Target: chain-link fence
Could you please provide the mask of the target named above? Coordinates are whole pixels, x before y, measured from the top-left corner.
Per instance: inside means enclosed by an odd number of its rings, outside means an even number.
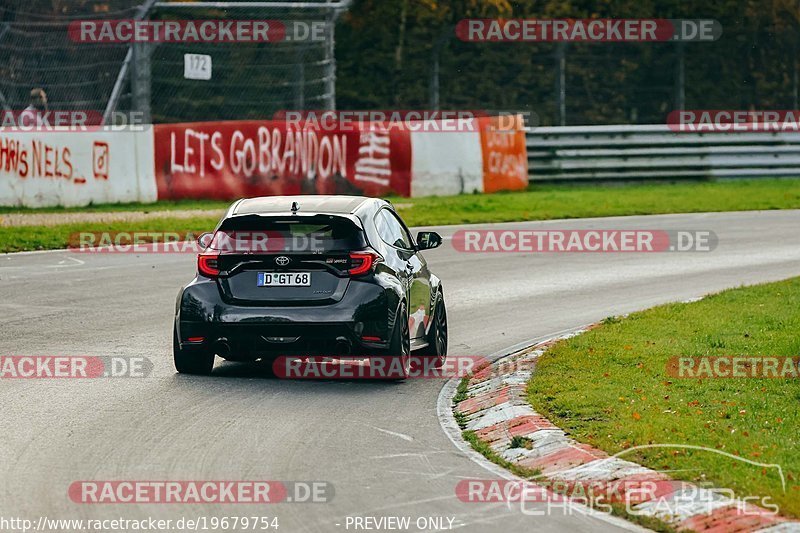
[[[44,87],[52,109],[88,109],[100,112],[142,110],[155,122],[269,118],[282,109],[433,109],[529,110],[538,116],[542,125],[663,123],[671,110],[684,109],[797,109],[800,84],[797,55],[800,39],[796,19],[775,8],[760,8],[752,1],[711,2],[686,8],[674,1],[672,16],[711,13],[724,27],[721,39],[713,42],[587,43],[476,43],[459,41],[453,27],[461,17],[498,15],[475,6],[493,2],[416,3],[410,0],[189,1],[167,0],[5,0],[0,7],[0,107],[15,110],[27,107],[31,88]],[[84,19],[130,19],[138,17],[154,21],[193,20],[278,20],[289,29],[320,23],[326,28],[322,38],[263,42],[212,43],[208,42],[87,44],[68,39],[69,23]],[[183,73],[187,54],[210,57],[210,79],[187,79]],[[531,4],[511,12],[511,16],[537,16]],[[565,4],[563,16],[580,12]],[[633,7],[614,16],[627,16]]]
[[[272,42],[202,43],[167,43],[150,45],[151,93],[152,116],[155,122],[171,122],[200,120],[265,119],[282,110],[335,109],[335,90],[334,23],[344,4],[325,2],[303,2],[295,5],[279,4],[273,7],[263,3],[222,8],[156,4],[150,15],[150,20],[274,20],[286,30],[286,39]],[[185,54],[207,55],[211,63],[211,78],[207,80],[193,80],[184,78]]]
[[[98,46],[80,44],[69,40],[68,29],[70,22],[87,18],[102,19],[130,19],[136,16],[141,1],[130,0],[5,0],[0,6],[0,107],[7,110],[19,110],[28,107],[31,89],[42,88],[47,92],[50,109],[103,111],[109,99],[128,48],[126,44],[109,44]]]
[[[354,0],[344,20],[337,27],[337,104],[341,109],[381,107],[412,108],[529,110],[539,115],[542,125],[623,124],[663,124],[671,111],[681,109],[798,109],[798,50],[800,46],[800,14],[796,2],[783,0],[679,0],[592,2],[563,1],[457,2],[420,3],[396,0],[378,4],[369,0]],[[621,19],[660,17],[672,19],[711,19],[719,22],[722,32],[714,42],[575,42],[564,44],[545,42],[462,42],[453,28],[465,18],[534,19],[582,19],[591,17]]]
[[[71,109],[92,110],[109,117],[111,112],[141,111],[146,121],[168,122],[270,118],[280,111],[300,109],[330,109],[335,107],[335,84],[334,27],[336,18],[347,5],[347,1],[311,0],[300,2],[159,2],[151,0],[30,1],[12,0],[12,4],[2,8],[0,19],[0,106],[11,111],[27,107],[31,88],[42,87],[48,95],[50,109],[66,110]],[[69,35],[70,23],[97,20],[146,19],[152,21],[193,21],[199,26],[204,21],[267,20],[284,28],[287,38],[273,42],[171,42],[103,43],[74,42]],[[209,79],[186,79],[184,69],[187,54],[208,56]]]
[[[438,101],[441,108],[459,108],[480,102],[487,109],[526,109],[537,115],[542,125],[663,124],[671,111],[683,109],[799,109],[800,69],[798,65],[798,33],[793,31],[773,32],[745,48],[744,54],[734,56],[731,41],[741,43],[744,37],[729,26],[729,35],[715,42],[587,43],[464,43],[453,38],[441,53]],[[423,91],[401,83],[399,94],[385,97],[399,101],[418,100],[422,106],[436,101]],[[433,70],[427,57],[419,70],[422,77]],[[340,88],[340,106],[347,107],[347,88]],[[412,80],[415,75],[405,72],[401,77]],[[345,80],[349,73],[340,71],[339,76]]]

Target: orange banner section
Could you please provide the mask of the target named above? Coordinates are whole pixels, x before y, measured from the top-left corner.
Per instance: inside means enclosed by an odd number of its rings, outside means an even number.
[[[393,193],[405,196],[410,195],[410,140],[408,131],[361,131],[351,128],[339,130],[323,130],[319,128],[294,128],[285,121],[231,121],[156,125],[154,138],[155,173],[159,199],[203,198],[228,200],[243,197],[296,194],[358,194],[377,196]]]
[[[523,117],[519,115],[512,116],[480,117],[480,136],[483,164],[483,192],[490,193],[505,190],[521,190],[526,188],[528,184],[528,166]]]

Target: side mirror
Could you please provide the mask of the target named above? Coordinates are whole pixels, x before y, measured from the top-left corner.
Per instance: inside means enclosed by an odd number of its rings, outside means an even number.
[[[205,232],[197,238],[197,242],[202,249],[206,249],[212,243],[213,237],[213,233],[209,232]]]
[[[418,250],[424,250],[431,249],[439,247],[442,243],[442,237],[438,233],[434,232],[419,232],[416,239]]]

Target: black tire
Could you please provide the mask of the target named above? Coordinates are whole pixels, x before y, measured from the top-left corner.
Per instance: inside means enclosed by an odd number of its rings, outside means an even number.
[[[439,290],[434,310],[433,323],[428,334],[428,346],[420,350],[420,355],[433,359],[433,366],[439,368],[444,365],[447,356],[448,342],[448,329],[446,308],[443,293]]]
[[[410,334],[408,320],[408,315],[405,303],[401,303],[398,309],[388,351],[389,356],[400,358],[401,375],[396,379],[401,380],[407,379],[410,374],[411,370],[411,361]]]
[[[198,375],[210,375],[213,369],[214,361],[214,353],[204,349],[186,350],[181,348],[178,339],[176,327],[173,330],[173,357],[176,370],[180,373]]]

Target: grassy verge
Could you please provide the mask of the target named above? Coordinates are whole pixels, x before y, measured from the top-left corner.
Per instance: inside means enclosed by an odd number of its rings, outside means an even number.
[[[729,356],[800,356],[800,277],[782,282],[725,291],[695,303],[665,305],[618,320],[606,320],[600,327],[557,344],[542,357],[527,391],[533,407],[577,439],[614,454],[632,447],[655,444],[698,445],[759,463],[780,465],[786,481],[785,491],[776,468],[757,466],[712,452],[675,447],[642,449],[621,456],[658,470],[669,470],[674,478],[733,489],[737,496],[755,496],[778,505],[782,514],[800,517],[800,434],[797,429],[800,422],[800,379],[737,378],[687,379],[667,374],[667,362],[674,357]]]
[[[77,223],[54,226],[40,226],[0,227],[0,252],[12,252],[32,250],[66,248],[70,242],[77,244],[75,240],[69,238],[81,232],[156,232],[174,232],[178,233],[191,232],[197,235],[205,231],[212,230],[218,221],[218,218],[197,217],[193,218],[170,218],[166,217],[135,222],[91,223]]]
[[[480,453],[491,462],[508,470],[518,476],[525,479],[529,479],[538,475],[539,471],[522,467],[505,459],[497,453],[487,444],[478,438],[477,434],[473,431],[463,431],[462,436],[470,445],[476,451]]]
[[[183,200],[173,201],[163,200],[155,203],[138,203],[94,204],[81,207],[53,207],[39,208],[17,207],[0,206],[0,215],[15,213],[23,214],[46,213],[69,213],[92,212],[117,212],[132,211],[151,212],[194,209],[198,210],[215,209],[224,210],[233,202],[227,201],[203,200]]]
[[[533,185],[527,191],[482,195],[466,195],[409,199],[393,198],[398,210],[408,224],[413,226],[501,222],[571,218],[694,212],[782,209],[800,209],[800,179],[763,179],[738,181],[635,184],[616,186],[582,185]],[[141,204],[96,205],[80,208],[50,208],[46,209],[0,208],[0,215],[12,213],[50,213],[126,211],[164,212],[164,218],[159,218],[160,225],[154,220],[102,225],[93,224],[53,226],[0,227],[0,252],[66,247],[68,235],[76,231],[186,231],[201,232],[212,228],[218,219],[211,217],[202,217],[180,220],[169,216],[170,211],[178,209],[224,209],[230,202],[186,200]]]
[[[584,185],[532,186],[528,191],[487,195],[466,195],[438,198],[401,199],[397,202],[411,203],[412,207],[399,210],[409,225],[437,225],[467,223],[510,222],[514,221],[677,213],[785,209],[800,209],[800,180],[763,179],[738,181],[635,184],[614,186]]]

